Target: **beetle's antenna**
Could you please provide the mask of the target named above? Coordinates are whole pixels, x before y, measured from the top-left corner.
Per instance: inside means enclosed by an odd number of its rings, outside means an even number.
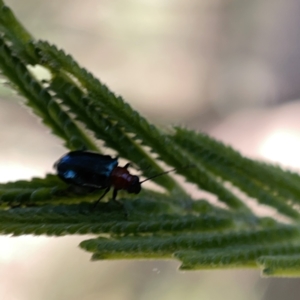
[[[174,172],[178,170],[178,168],[174,168],[174,169],[169,170],[155,175],[148,178],[140,182],[140,184],[144,183],[144,182],[160,176],[163,175],[167,174],[171,172]],[[194,165],[188,165],[190,166],[186,166],[182,168],[179,169],[181,169],[192,168],[196,166]]]

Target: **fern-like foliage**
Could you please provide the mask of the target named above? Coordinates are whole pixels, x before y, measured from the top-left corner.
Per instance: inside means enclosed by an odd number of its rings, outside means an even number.
[[[30,234],[42,235],[95,234],[94,238],[82,242],[79,246],[92,253],[93,260],[106,259],[143,258],[176,258],[182,262],[180,268],[187,270],[238,267],[261,267],[265,276],[300,276],[300,232],[299,228],[300,178],[298,174],[283,170],[278,167],[246,158],[233,149],[203,134],[179,127],[164,131],[151,124],[123,100],[75,61],[72,57],[48,42],[35,40],[18,21],[10,9],[0,0],[0,69],[12,88],[24,97],[26,105],[63,141],[66,148],[71,150],[84,149],[100,152],[106,152],[97,146],[97,140],[102,140],[105,147],[115,150],[119,156],[135,164],[146,178],[164,171],[158,161],[173,167],[189,182],[212,194],[221,205],[213,205],[205,199],[192,199],[170,174],[152,179],[165,190],[160,193],[145,189],[138,195],[133,197],[125,193],[121,199],[122,205],[112,202],[100,203],[96,210],[92,210],[92,204],[99,196],[101,191],[78,191],[62,182],[56,175],[49,174],[44,178],[34,178],[30,181],[19,181],[0,184],[0,233],[13,235]],[[278,219],[258,216],[248,204],[255,201],[277,211]],[[47,68],[51,74],[51,79],[47,81],[38,80],[29,68],[37,65]]]

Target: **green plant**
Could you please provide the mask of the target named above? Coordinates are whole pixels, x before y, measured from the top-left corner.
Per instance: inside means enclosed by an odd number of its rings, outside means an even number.
[[[95,211],[91,210],[91,203],[99,197],[99,192],[77,195],[54,175],[49,174],[43,179],[35,178],[30,181],[17,181],[0,185],[1,208],[0,213],[0,233],[13,235],[30,234],[42,235],[93,234],[99,236],[79,244],[82,248],[93,253],[92,259],[141,258],[176,258],[182,261],[181,269],[191,270],[196,269],[242,267],[262,267],[264,275],[279,276],[300,276],[300,233],[299,228],[300,178],[298,174],[283,170],[279,167],[245,158],[236,151],[204,134],[178,127],[165,131],[151,124],[86,70],[78,65],[71,57],[47,42],[34,40],[15,17],[9,8],[0,0],[0,68],[12,87],[26,99],[26,103],[58,137],[62,139],[68,149],[87,149],[100,152],[95,139],[103,140],[106,147],[116,150],[120,156],[132,162],[142,170],[144,176],[148,177],[164,171],[156,161],[160,160],[173,167],[188,181],[213,194],[224,208],[213,205],[204,199],[194,201],[170,175],[152,179],[164,189],[164,194],[145,189],[137,196],[123,195],[123,207],[112,203],[101,203]],[[250,197],[260,203],[275,209],[285,222],[280,222],[269,217],[258,217],[246,204],[245,197]],[[30,70],[31,65],[39,65],[50,70],[51,78],[47,83],[35,77]],[[181,168],[192,164],[193,168]]]

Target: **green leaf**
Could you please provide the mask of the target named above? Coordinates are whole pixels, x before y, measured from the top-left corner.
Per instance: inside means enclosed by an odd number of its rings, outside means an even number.
[[[101,195],[103,191],[65,185],[55,174],[49,174],[44,178],[34,178],[29,181],[22,180],[0,184],[0,233],[20,235],[27,234],[58,236],[74,234],[94,234],[93,238],[81,242],[80,247],[92,253],[92,260],[113,259],[158,258],[173,258],[181,261],[180,269],[186,270],[247,267],[263,269],[263,276],[300,276],[299,206],[300,200],[300,175],[276,166],[244,157],[234,149],[204,134],[179,127],[161,129],[148,121],[88,71],[77,63],[72,57],[48,42],[35,40],[16,18],[11,10],[0,0],[0,70],[12,88],[24,98],[25,103],[64,144],[67,151],[76,149],[106,152],[107,147],[139,168],[143,177],[148,178],[164,172],[172,167],[189,182],[193,183],[200,189],[210,193],[217,201],[211,202],[206,199],[192,199],[186,190],[168,173],[152,179],[163,189],[159,193],[144,187],[141,193],[133,196],[125,192],[119,191],[119,202],[109,200],[109,195],[95,208],[93,204]],[[248,206],[249,199],[277,211],[281,221],[274,218],[257,216]],[[48,69],[51,75],[47,82],[34,77],[31,66],[41,66]],[[104,145],[102,150],[98,148],[99,140]]]

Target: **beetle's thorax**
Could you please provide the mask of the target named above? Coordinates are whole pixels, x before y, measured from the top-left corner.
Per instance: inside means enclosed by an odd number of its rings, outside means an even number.
[[[124,167],[120,167],[118,166],[112,171],[111,176],[111,184],[115,189],[120,190],[128,190],[128,188],[132,183],[132,182],[136,176],[130,174],[128,170]]]

